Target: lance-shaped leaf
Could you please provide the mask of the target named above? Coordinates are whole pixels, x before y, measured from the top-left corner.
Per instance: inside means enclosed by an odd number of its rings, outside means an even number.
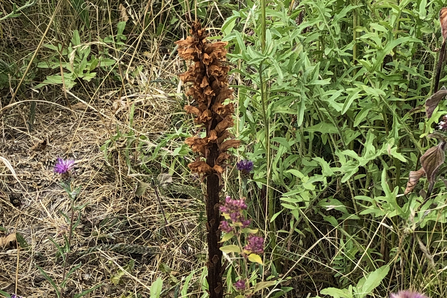
[[[406,190],[405,188],[404,194],[406,195],[412,191],[419,181],[419,179],[425,175],[425,172],[423,168],[422,168],[417,171],[411,171],[409,175],[409,179],[407,183]]]
[[[445,143],[440,141],[440,144],[427,150],[425,154],[420,158],[421,164],[427,176],[429,183],[429,189],[432,189],[435,183],[436,175],[438,171],[440,166],[444,163],[445,159],[444,147]]]
[[[447,95],[447,90],[444,86],[442,87],[441,87],[439,91],[438,91],[429,98],[427,99],[425,103],[426,109],[426,116],[428,119],[432,116],[433,112],[438,105],[441,100]]]

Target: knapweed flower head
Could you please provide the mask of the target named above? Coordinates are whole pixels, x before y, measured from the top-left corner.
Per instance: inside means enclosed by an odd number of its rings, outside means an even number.
[[[396,294],[392,293],[390,296],[390,298],[429,298],[425,295],[417,292],[413,292],[406,290],[404,291],[400,291]]]
[[[246,283],[245,280],[241,279],[240,280],[236,282],[233,284],[236,289],[236,290],[240,291],[244,291],[246,287]]]
[[[225,200],[225,204],[219,208],[226,220],[222,221],[220,227],[221,230],[227,233],[234,231],[234,227],[238,227],[245,228],[249,226],[250,220],[246,219],[242,211],[248,209],[244,198],[239,200],[235,200],[231,199],[228,195]]]
[[[74,161],[69,159],[65,160],[61,158],[57,158],[57,160],[54,168],[54,172],[60,174],[65,174],[69,172],[73,167],[75,162]]]
[[[254,253],[257,254],[261,254],[265,251],[263,250],[264,246],[264,238],[259,236],[249,235],[248,238],[248,244],[244,247],[244,251],[248,254]]]
[[[253,170],[254,166],[253,162],[249,160],[240,160],[236,165],[237,169],[242,172],[247,174],[251,172]]]

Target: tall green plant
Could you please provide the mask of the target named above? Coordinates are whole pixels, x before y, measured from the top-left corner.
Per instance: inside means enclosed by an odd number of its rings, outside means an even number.
[[[251,182],[259,187],[259,196],[265,196],[262,188],[268,186],[267,195],[274,212],[263,212],[265,205],[253,206],[253,212],[276,224],[278,228],[265,225],[270,232],[284,237],[276,237],[278,252],[272,256],[285,264],[289,261],[283,257],[293,251],[302,252],[301,245],[319,247],[315,259],[331,264],[336,260],[341,263],[338,282],[342,288],[361,278],[360,271],[373,272],[394,258],[397,238],[405,242],[406,236],[386,228],[378,222],[397,227],[411,219],[414,201],[406,202],[401,196],[407,174],[413,169],[426,144],[420,136],[429,132],[428,126],[419,125],[415,130],[414,123],[423,123],[417,111],[430,91],[436,53],[430,35],[436,32],[430,22],[439,12],[435,1],[401,1],[397,4],[390,1],[369,3],[328,0],[309,1],[303,0],[295,8],[293,1],[269,1],[264,14],[262,5],[247,0],[246,8],[234,12],[223,26],[224,38],[234,47],[230,61],[241,66],[234,71],[243,75],[239,89],[239,132],[246,147],[245,156],[255,162],[255,173]],[[335,233],[337,241],[326,237]]]

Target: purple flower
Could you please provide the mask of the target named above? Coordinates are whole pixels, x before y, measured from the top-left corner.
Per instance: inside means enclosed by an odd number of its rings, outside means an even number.
[[[65,174],[69,172],[73,167],[75,162],[73,161],[75,160],[69,160],[71,159],[64,160],[61,158],[57,158],[57,160],[56,164],[54,168],[54,172],[60,174]]]
[[[226,232],[233,231],[234,227],[238,227],[245,228],[249,226],[250,220],[246,219],[242,211],[247,209],[247,206],[245,202],[245,197],[239,200],[235,200],[231,199],[228,195],[225,200],[225,204],[219,208],[222,213],[227,221],[223,221],[220,227],[222,231]]]
[[[249,160],[240,160],[236,165],[238,170],[243,172],[247,174],[253,170],[254,166],[253,162]]]
[[[225,200],[225,205],[220,207],[220,211],[223,213],[230,214],[236,212],[241,212],[241,210],[246,210],[247,208],[247,206],[244,198],[239,200],[234,200],[229,196],[227,196]]]
[[[9,297],[12,298],[21,298],[23,297],[13,294]]]
[[[245,251],[249,254],[253,253],[257,254],[261,254],[265,251],[263,251],[264,243],[264,239],[265,238],[252,235],[249,235],[248,238],[248,243],[244,248]],[[395,298],[399,298],[401,297],[397,297]]]
[[[220,225],[220,229],[224,232],[229,233],[233,231],[233,229],[229,224],[227,221],[222,221]]]
[[[412,292],[407,290],[405,291],[400,291],[396,294],[391,293],[390,298],[429,298],[425,295],[417,292]]]
[[[238,281],[233,284],[235,288],[239,291],[241,291],[245,290],[246,286],[246,284],[245,280],[242,279]]]

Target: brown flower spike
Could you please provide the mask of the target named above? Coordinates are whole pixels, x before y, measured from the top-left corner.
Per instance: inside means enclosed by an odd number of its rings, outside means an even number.
[[[180,74],[180,79],[185,83],[192,83],[186,94],[190,96],[195,100],[196,106],[186,105],[184,110],[196,116],[195,121],[198,124],[202,124],[206,131],[206,137],[202,138],[196,137],[187,138],[186,143],[190,146],[192,150],[208,160],[211,150],[215,145],[220,153],[215,156],[219,158],[207,163],[211,168],[218,166],[224,168],[226,159],[220,154],[225,152],[231,148],[235,148],[239,146],[239,141],[234,140],[224,141],[230,136],[227,132],[228,128],[233,126],[233,119],[234,107],[232,103],[224,105],[223,102],[227,99],[233,99],[233,90],[229,88],[227,82],[229,67],[223,64],[227,52],[225,47],[228,43],[222,42],[208,43],[206,29],[202,29],[200,23],[194,22],[190,31],[190,36],[183,40],[177,41],[179,56],[186,60],[192,60],[192,64],[185,73]],[[192,171],[205,176],[210,174],[209,168],[200,165],[201,161],[197,161],[188,165]],[[215,169],[213,173],[218,173]]]
[[[178,75],[184,83],[191,83],[186,95],[194,98],[195,106],[185,105],[185,111],[195,116],[195,122],[202,125],[206,132],[206,136],[202,138],[197,136],[191,137],[185,140],[192,150],[199,155],[198,159],[188,165],[192,172],[197,173],[206,179],[207,189],[206,199],[207,227],[208,232],[207,237],[209,259],[207,263],[210,298],[223,297],[222,271],[222,253],[220,249],[220,232],[219,228],[220,220],[219,204],[220,200],[219,194],[221,187],[220,182],[222,173],[230,156],[227,152],[230,148],[237,148],[240,142],[232,139],[228,129],[233,126],[233,119],[234,107],[232,103],[224,104],[225,99],[233,99],[233,90],[228,87],[228,75],[229,67],[224,64],[226,55],[225,42],[217,42],[211,43],[207,41],[207,31],[201,27],[200,22],[194,22],[190,31],[190,36],[183,40],[177,41],[179,57],[192,61],[187,72]]]

